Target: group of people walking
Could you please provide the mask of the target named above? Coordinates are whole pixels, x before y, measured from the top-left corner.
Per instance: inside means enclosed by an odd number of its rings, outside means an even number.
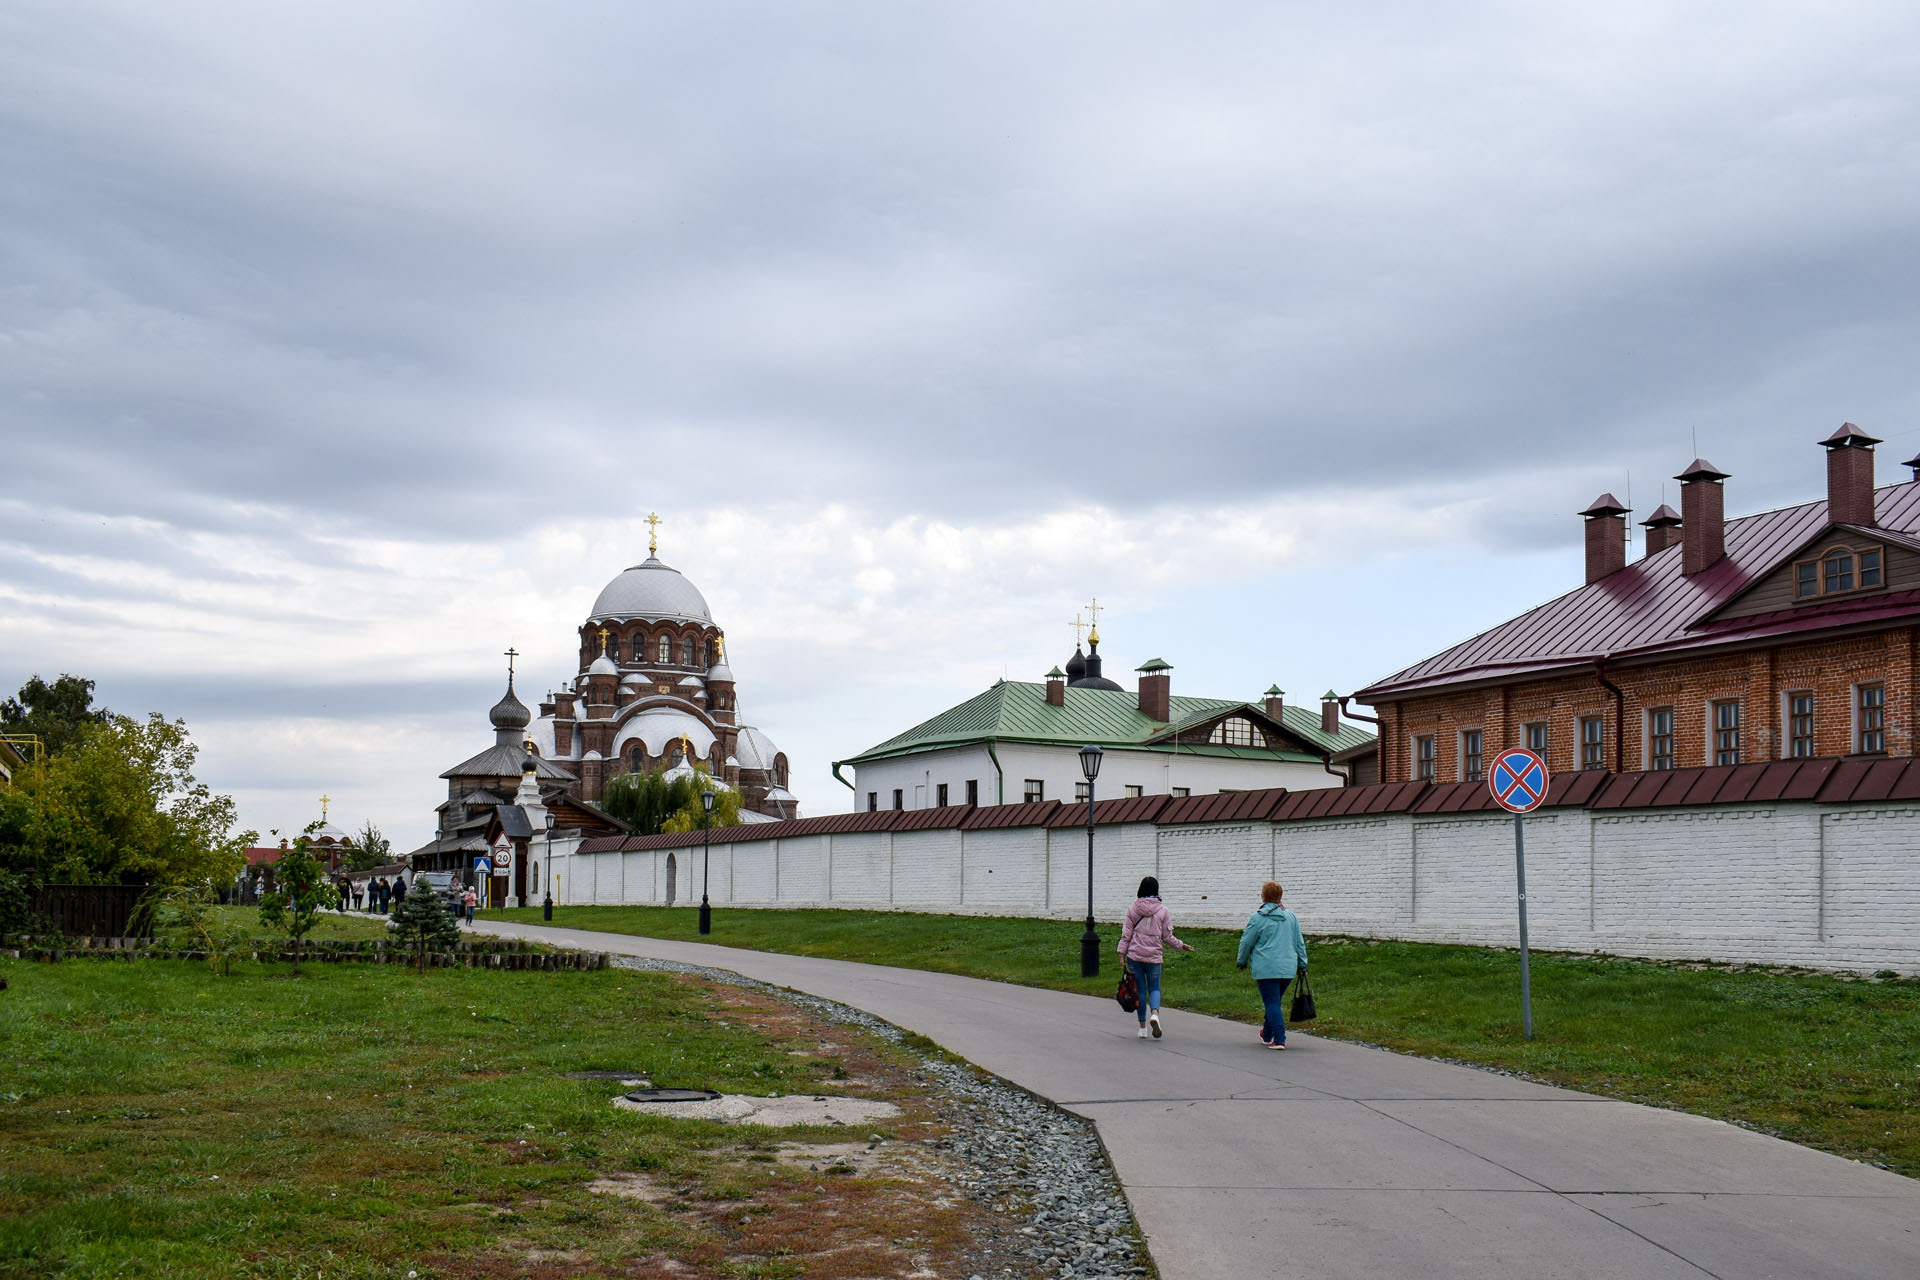
[[[1272,1050],[1286,1050],[1287,1007],[1284,993],[1296,978],[1304,979],[1309,964],[1298,918],[1282,904],[1283,885],[1270,880],[1262,886],[1260,906],[1252,913],[1239,941],[1235,967],[1250,971],[1263,1006],[1262,1043]],[[1136,900],[1127,911],[1117,948],[1138,987],[1138,1038],[1159,1038],[1164,1034],[1161,1022],[1162,972],[1166,947],[1196,954],[1197,950],[1174,935],[1169,910],[1161,900],[1158,878],[1148,875],[1140,883]]]
[[[408,889],[404,876],[397,874],[390,879],[384,876],[363,879],[343,878],[337,886],[343,911],[350,903],[353,910],[387,914],[392,908],[405,900]]]

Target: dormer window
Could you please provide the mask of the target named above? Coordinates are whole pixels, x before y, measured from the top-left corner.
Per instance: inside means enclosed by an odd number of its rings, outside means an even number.
[[[1878,588],[1884,585],[1883,550],[1877,546],[1858,548],[1837,546],[1827,550],[1817,559],[1797,562],[1795,566],[1795,600],[1803,600]]]
[[[1243,717],[1236,716],[1225,720],[1215,727],[1209,738],[1210,744],[1221,745],[1251,747],[1264,745],[1252,723]]]

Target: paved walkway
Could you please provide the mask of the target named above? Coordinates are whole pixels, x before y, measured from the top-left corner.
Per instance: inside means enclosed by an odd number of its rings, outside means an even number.
[[[707,965],[830,998],[924,1035],[983,1068],[1095,1121],[1165,1280],[1251,1280],[1263,1276],[1551,1280],[1556,1277],[1694,1278],[1920,1277],[1920,1183],[1721,1123],[1290,1032],[1288,1053],[1265,1051],[1251,1026],[1170,1010],[1164,1040],[1136,1040],[1133,1019],[1106,1000],[931,973],[575,930],[482,922],[489,931],[606,951]]]

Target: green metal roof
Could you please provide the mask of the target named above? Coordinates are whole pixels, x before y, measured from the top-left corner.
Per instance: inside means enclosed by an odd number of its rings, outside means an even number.
[[[1137,669],[1142,672],[1154,672],[1172,669],[1172,665],[1157,657],[1149,660]]]
[[[1182,729],[1232,711],[1245,710],[1265,721],[1264,707],[1239,701],[1176,696],[1170,699],[1170,722],[1157,721],[1140,712],[1135,692],[1068,686],[1064,691],[1064,707],[1047,704],[1044,685],[1001,680],[985,691],[842,763],[859,763],[934,748],[986,741],[1017,742],[1073,747],[1091,743],[1107,748],[1126,748],[1199,754],[1230,754],[1244,758],[1302,758],[1300,753],[1253,748],[1174,745],[1169,738]],[[1318,711],[1288,706],[1283,708],[1284,728],[1317,750],[1337,751],[1369,742],[1373,735],[1347,724],[1331,735],[1322,732]]]

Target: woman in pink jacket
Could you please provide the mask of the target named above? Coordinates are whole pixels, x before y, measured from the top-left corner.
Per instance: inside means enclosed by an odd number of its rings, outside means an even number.
[[[1139,987],[1138,1036],[1158,1038],[1163,1034],[1160,1019],[1163,947],[1168,945],[1192,953],[1195,949],[1177,938],[1172,932],[1169,911],[1160,899],[1157,878],[1148,875],[1140,883],[1137,899],[1128,910],[1120,937],[1118,949]]]

